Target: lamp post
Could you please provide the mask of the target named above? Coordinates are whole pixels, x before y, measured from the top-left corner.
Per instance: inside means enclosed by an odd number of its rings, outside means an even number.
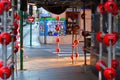
[[[18,0],[20,3],[20,70],[23,70],[23,11],[27,11],[27,0]]]

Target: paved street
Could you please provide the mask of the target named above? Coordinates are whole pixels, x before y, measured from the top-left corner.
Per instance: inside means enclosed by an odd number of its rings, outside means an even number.
[[[64,54],[66,51],[67,55],[68,56],[58,56],[55,52],[56,45],[44,45],[39,43],[38,36],[38,29],[37,29],[34,24],[32,31],[33,29],[32,47],[29,46],[29,41],[30,37],[29,32],[24,38],[24,71],[19,71],[18,72],[18,76],[14,79],[19,80],[97,80],[97,79],[93,74],[92,75],[90,70],[89,70],[85,73],[83,73],[83,68],[84,60],[83,56],[80,57],[76,59],[75,57],[74,60],[74,64],[72,64],[72,61],[68,55],[69,54],[71,54],[71,46],[69,45],[61,45],[62,49],[64,49],[61,54]],[[87,59],[87,63],[90,64],[90,58],[88,55]],[[18,70],[19,70],[19,55],[18,57]],[[90,75],[88,76],[86,78],[86,75]],[[68,51],[70,53],[67,53]],[[16,76],[16,73],[15,74]]]

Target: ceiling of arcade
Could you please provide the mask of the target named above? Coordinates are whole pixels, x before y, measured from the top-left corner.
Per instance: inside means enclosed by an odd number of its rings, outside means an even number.
[[[28,0],[28,3],[35,3],[38,7],[45,6],[49,5],[49,7],[60,6],[66,6],[71,7],[72,5],[72,7],[74,6],[77,7],[75,6],[80,7],[83,5],[83,1],[87,2],[86,3],[86,6],[92,6],[100,3],[101,0]],[[114,0],[118,2],[117,3],[119,2],[120,4],[120,0]],[[107,1],[108,0],[103,0],[103,2]]]
[[[53,13],[58,14],[59,14],[65,11],[67,8],[72,7],[82,7],[83,6],[83,2],[84,0],[28,0],[28,3],[33,3],[38,7],[42,7],[47,10]],[[91,7],[93,3],[94,0],[85,0],[86,2],[86,6],[89,7],[87,6]]]
[[[28,3],[33,3],[38,7],[42,7],[49,11],[53,13],[59,14],[65,11],[67,9],[65,8],[74,7],[78,7],[82,8],[83,6],[83,1],[85,1],[85,6],[92,9],[94,11],[95,11],[97,6],[100,2],[100,0],[28,0]],[[115,0],[117,1],[118,4],[118,1],[120,2],[119,0]],[[104,2],[107,0],[103,0]]]
[[[75,6],[79,7],[82,6],[84,0],[28,0],[28,3],[35,3],[38,7],[45,6],[53,7],[56,6],[65,6],[72,7],[70,6],[74,7],[72,6],[77,7]],[[85,5],[89,5],[88,6],[93,4],[93,1],[95,0],[85,0],[87,4]]]

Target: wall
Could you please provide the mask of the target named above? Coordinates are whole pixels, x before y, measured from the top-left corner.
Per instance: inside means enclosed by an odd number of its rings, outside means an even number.
[[[67,35],[65,36],[60,36],[60,44],[71,44],[72,42],[72,36],[71,35]],[[55,41],[57,37],[58,36],[47,36],[46,41],[47,44],[56,44],[56,41]],[[40,43],[44,43],[44,36],[40,36],[42,37],[39,37]]]
[[[91,31],[91,14],[92,16],[91,11],[90,9],[87,9],[85,12],[86,15],[85,16],[86,20],[85,18],[86,22],[85,25],[86,23],[86,31]],[[83,25],[83,20],[84,19],[80,18],[80,25],[82,30],[84,26]],[[83,10],[81,10],[80,15],[83,13]]]
[[[66,12],[63,12],[63,13],[59,15],[53,14],[52,15],[53,18],[57,18],[55,17],[58,16],[61,18],[65,18],[66,16]]]

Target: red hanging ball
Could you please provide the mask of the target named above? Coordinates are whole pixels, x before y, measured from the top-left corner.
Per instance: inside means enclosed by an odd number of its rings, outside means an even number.
[[[8,0],[1,0],[1,2],[3,6],[3,10],[8,11],[9,11],[9,10],[12,6],[10,1]]]
[[[56,52],[59,53],[60,53],[60,48],[58,48],[60,47],[56,48]]]
[[[20,48],[20,42],[16,42],[16,43],[15,47],[18,48]]]
[[[101,64],[105,66],[106,66],[106,63],[103,61],[98,61],[95,66],[98,71],[102,71],[103,70],[101,66],[100,67]]]
[[[79,57],[79,53],[77,51],[75,57],[78,58]]]
[[[105,14],[106,12],[104,6],[104,4],[99,4],[97,7],[97,11],[102,14]]]
[[[11,37],[10,33],[4,32],[2,34],[1,32],[0,39],[0,43],[3,44],[8,45],[11,41]]]
[[[117,69],[119,66],[119,61],[117,60],[112,60],[112,65],[111,63],[112,67],[112,68]]]
[[[112,32],[112,34],[113,34],[116,36],[117,42],[119,38],[119,33],[117,32]]]
[[[117,6],[112,13],[115,17],[119,12],[119,8]]]
[[[102,42],[103,40],[102,35],[103,33],[102,32],[98,32],[96,35],[96,38],[98,42]]]
[[[111,13],[115,11],[114,10],[118,7],[117,6],[115,1],[110,1],[108,0],[105,4],[104,6],[106,11]]]
[[[5,79],[4,74],[6,75],[6,79],[7,79],[11,76],[11,72],[10,68],[6,67],[2,67],[1,69],[0,67],[0,77],[3,79]]]
[[[114,34],[106,34],[104,37],[103,41],[106,46],[110,46],[110,40],[113,47],[114,44],[115,46],[115,44],[117,41],[116,35]]]
[[[18,24],[15,22],[13,22],[14,29],[18,29]]]
[[[58,43],[60,42],[60,38],[58,36],[56,39],[57,44]]]
[[[56,25],[55,29],[56,31],[60,31],[60,26],[58,25]]]
[[[58,17],[57,15],[56,20],[59,21],[60,19],[59,15]]]
[[[76,47],[79,43],[79,41],[78,40],[74,40],[73,43]]]
[[[20,20],[20,15],[17,15],[16,20]]]
[[[74,59],[74,55],[73,54],[69,57],[73,60]]]
[[[116,77],[116,73],[117,74],[115,69],[111,68],[106,68],[104,71],[104,75],[107,80],[112,80]]]
[[[14,48],[14,53],[17,53],[19,48],[16,46]]]

